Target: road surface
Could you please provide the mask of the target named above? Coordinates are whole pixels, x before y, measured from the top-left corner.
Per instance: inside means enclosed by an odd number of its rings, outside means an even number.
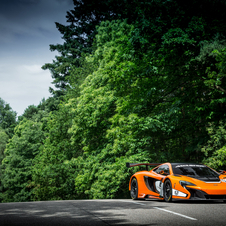
[[[59,226],[63,225],[88,226],[99,226],[118,225],[128,226],[137,225],[142,226],[165,225],[169,226],[178,225],[203,225],[207,226],[220,225],[226,225],[226,203],[220,202],[178,202],[168,203],[154,200],[136,201],[128,199],[116,199],[112,200],[82,200],[60,201],[46,201],[34,202],[12,203],[0,203],[0,226],[10,225],[25,226],[34,226],[39,225],[43,226],[50,225]]]

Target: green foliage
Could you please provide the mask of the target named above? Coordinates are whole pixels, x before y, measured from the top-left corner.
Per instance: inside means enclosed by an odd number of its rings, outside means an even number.
[[[0,127],[5,130],[5,131],[10,138],[12,137],[14,128],[16,125],[16,112],[12,110],[12,109],[9,104],[8,104],[3,100],[0,97]]]
[[[214,93],[206,98],[205,93],[209,91],[200,75],[208,77],[205,73],[206,69],[199,62],[196,57],[199,53],[199,47],[194,48],[194,44],[201,41],[200,36],[195,40],[195,29],[199,32],[204,30],[199,19],[193,31],[191,27],[195,24],[193,17],[185,32],[178,28],[168,30],[162,37],[160,48],[156,49],[154,42],[148,49],[146,43],[139,35],[135,27],[119,21],[103,22],[97,29],[98,33],[95,40],[96,51],[88,60],[98,62],[99,66],[97,70],[84,81],[81,90],[81,95],[76,101],[77,105],[73,111],[75,115],[70,131],[72,143],[85,152],[82,156],[74,160],[81,173],[75,179],[75,184],[79,196],[83,198],[101,198],[106,197],[110,198],[124,196],[125,192],[123,181],[128,180],[128,175],[123,167],[123,158],[127,162],[132,155],[138,161],[143,161],[147,159],[155,161],[201,161],[203,156],[199,149],[207,136],[204,125],[210,120],[215,121],[217,117],[216,104],[208,105],[212,98],[220,98]],[[110,182],[108,178],[112,178],[114,174],[114,181]],[[185,57],[179,59],[181,54]],[[145,48],[144,53],[140,52]],[[146,39],[151,38],[146,35]]]
[[[77,97],[80,96],[80,87],[84,81],[86,77],[94,72],[97,67],[97,63],[91,61],[87,61],[86,58],[88,55],[86,57],[86,54],[84,54],[79,58],[80,66],[81,67],[77,67],[72,65],[71,68],[70,72],[70,76],[68,76],[68,81],[69,79],[70,86],[68,86],[67,94],[65,99],[67,100],[68,99],[72,98],[72,99]]]
[[[65,42],[60,44],[50,46],[51,51],[57,50],[59,54],[52,63],[43,65],[43,69],[51,70],[56,90],[51,90],[55,97],[42,101],[38,106],[29,106],[25,111],[23,116],[19,118],[20,124],[16,127],[15,134],[9,143],[5,152],[3,178],[4,191],[3,195],[4,201],[42,200],[94,198],[119,198],[128,196],[128,179],[137,168],[127,170],[125,162],[203,161],[216,168],[225,166],[225,132],[224,123],[217,124],[220,118],[225,123],[226,98],[225,100],[226,45],[225,40],[226,32],[225,13],[226,3],[222,0],[181,1],[177,0],[129,1],[114,0],[98,1],[74,0],[75,9],[67,13],[67,25],[56,24]],[[32,122],[37,128],[33,131]]]
[[[206,157],[204,160],[204,163],[215,169],[220,169],[226,167],[226,129],[225,122],[221,121],[220,121],[218,125],[214,125],[213,123],[208,125],[207,130],[209,135],[209,139],[206,144],[206,145],[202,147],[202,151],[203,151]]]
[[[72,117],[71,126],[66,127],[69,131],[72,144],[71,151],[75,154],[69,158],[65,156],[57,158],[56,162],[49,167],[51,161],[47,161],[45,175],[51,175],[41,182],[36,194],[38,199],[50,199],[69,198],[64,195],[67,189],[62,189],[55,175],[60,175],[62,185],[74,180],[75,198],[106,198],[127,197],[127,187],[125,183],[131,175],[125,167],[125,162],[132,161],[200,161],[203,155],[198,148],[204,141],[207,136],[205,125],[209,118],[210,110],[214,109],[217,105],[205,106],[211,100],[205,98],[206,86],[202,79],[196,79],[201,74],[205,76],[206,69],[198,59],[199,53],[199,46],[194,49],[193,44],[201,41],[193,38],[195,31],[190,29],[195,23],[193,18],[186,31],[179,29],[168,30],[162,37],[158,50],[155,43],[147,47],[146,42],[141,36],[139,29],[132,25],[128,25],[126,21],[105,21],[98,27],[94,45],[96,50],[90,56],[86,58],[86,62],[96,65],[94,71],[90,70],[90,76],[86,74],[85,79],[75,96],[71,93],[68,108]],[[46,141],[46,151],[39,156],[50,154],[45,160],[60,156],[59,151],[55,152],[58,141],[49,149]],[[197,32],[203,31],[203,27],[197,22],[196,27]],[[182,53],[186,57],[176,61]],[[44,178],[43,174],[39,174],[39,180]],[[45,198],[41,194],[49,194]],[[151,39],[146,34],[146,40]],[[70,168],[65,168],[67,163]],[[40,166],[36,168],[44,168]]]
[[[72,163],[76,165],[78,173],[75,178],[75,187],[78,197],[83,199],[92,198],[128,198],[128,181],[132,173],[134,173],[136,169],[131,170],[129,171],[125,166],[127,162],[135,162],[140,161],[142,162],[150,160],[147,155],[139,154],[123,156],[117,158],[113,153],[108,153],[108,147],[97,154],[85,154],[81,157],[72,160]]]
[[[22,121],[24,118],[27,119],[34,121],[39,121],[39,122],[43,120],[43,119],[47,117],[50,112],[55,111],[58,109],[59,101],[57,98],[49,97],[49,98],[45,100],[43,97],[42,101],[41,101],[38,106],[32,105],[28,106],[25,110],[23,114],[23,115],[18,117],[18,121]]]
[[[43,66],[43,69],[49,69],[52,75],[53,80],[56,90],[50,89],[50,92],[57,96],[65,95],[67,90],[70,85],[70,71],[75,67],[82,68],[80,57],[84,54],[91,53],[93,49],[93,40],[96,34],[96,26],[100,24],[101,21],[112,20],[120,18],[135,18],[134,11],[134,5],[131,5],[133,1],[136,5],[136,0],[134,1],[109,0],[105,1],[94,0],[91,2],[87,0],[74,0],[74,9],[67,12],[67,19],[68,25],[64,25],[56,23],[57,28],[61,34],[64,41],[63,44],[50,45],[50,51],[58,51],[59,54],[52,63],[48,63]]]
[[[72,199],[75,197],[74,182],[74,170],[68,162],[73,156],[77,156],[73,147],[70,142],[70,136],[67,132],[68,128],[71,126],[72,116],[69,111],[69,104],[65,103],[60,105],[59,106],[59,110],[50,114],[47,120],[46,131],[47,129],[46,137],[42,149],[39,154],[35,157],[33,161],[34,165],[32,173],[33,186],[35,187],[34,192],[34,200],[51,200],[68,199]]]
[[[6,146],[7,143],[9,138],[8,136],[2,128],[0,126],[0,139],[1,137],[0,142],[0,166],[4,155],[4,153]]]
[[[214,92],[220,93],[224,93],[226,92],[222,86],[221,85],[225,86],[224,85],[225,76],[226,72],[226,42],[224,39],[220,41],[218,36],[216,36],[213,41],[209,42],[206,42],[208,41],[203,42],[200,54],[197,58],[197,60],[201,62],[205,65],[205,64],[209,65],[206,68],[207,77],[203,77],[204,81],[204,84]]]
[[[0,126],[0,203],[2,199],[2,192],[3,188],[2,187],[2,161],[5,156],[4,152],[6,148],[6,144],[7,144],[9,138],[8,136],[2,128]]]
[[[34,121],[23,119],[15,129],[15,134],[9,142],[5,151],[5,157],[2,162],[3,170],[2,182],[4,190],[3,197],[3,202],[22,201],[27,201],[31,200],[33,187],[31,182],[32,178],[32,173],[33,161],[34,157],[38,154],[43,143],[44,134],[41,128],[42,124]]]
[[[70,88],[68,85],[68,91],[62,103],[58,106],[58,110],[53,112],[46,118],[45,122],[46,138],[44,142],[43,149],[36,157],[34,160],[33,179],[34,187],[34,200],[47,200],[72,199],[78,197],[75,189],[74,180],[76,173],[76,166],[70,160],[80,155],[82,151],[80,147],[79,143],[72,145],[70,140],[72,136],[68,132],[72,125],[72,121],[74,117],[74,103],[80,95],[80,86],[88,75],[92,73],[96,67],[94,63],[86,61],[84,55],[79,60],[82,66],[83,67],[78,67],[72,66],[70,73],[71,73],[70,79]]]
[[[81,94],[76,100],[75,108],[71,110],[74,112],[73,124],[70,130],[72,143],[76,149],[84,152],[81,156],[73,160],[79,172],[75,179],[75,184],[79,197],[86,198],[101,198],[126,197],[126,189],[125,182],[129,177],[128,170],[124,168],[127,161],[147,161],[152,159],[156,160],[160,158],[164,159],[164,155],[158,149],[157,144],[159,139],[154,137],[159,133],[167,133],[169,129],[165,123],[151,112],[147,115],[143,116],[143,101],[146,105],[145,96],[148,89],[139,94],[141,85],[151,88],[152,79],[141,81],[136,75],[139,71],[136,59],[134,56],[134,48],[129,42],[130,36],[133,32],[133,26],[128,25],[127,22],[113,21],[111,22],[103,22],[98,29],[98,33],[95,44],[97,48],[93,55],[86,60],[98,62],[99,66],[95,72],[86,78],[81,88]],[[111,183],[108,179],[114,177],[114,179]]]
[[[5,156],[5,152],[6,146],[8,142],[9,138],[10,138],[13,136],[14,132],[14,128],[16,125],[17,124],[16,119],[16,112],[12,110],[12,109],[9,104],[7,104],[4,100],[0,98],[0,203],[2,199],[2,192],[3,188],[2,181],[2,160],[3,160]]]

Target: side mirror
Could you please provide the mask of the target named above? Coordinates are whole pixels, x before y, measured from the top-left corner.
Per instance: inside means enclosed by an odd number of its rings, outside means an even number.
[[[226,174],[226,171],[224,170],[219,170],[219,173],[222,174]]]
[[[163,170],[162,169],[159,173],[159,174],[164,175],[168,175],[168,173]]]

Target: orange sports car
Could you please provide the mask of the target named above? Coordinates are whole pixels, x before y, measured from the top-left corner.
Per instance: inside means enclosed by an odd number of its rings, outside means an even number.
[[[126,166],[129,167],[145,165],[147,170],[136,172],[131,178],[129,184],[129,188],[132,199],[155,199],[164,200],[168,202],[175,200],[222,200],[226,203],[226,171],[222,171],[219,173],[205,165],[201,164],[187,163],[165,163],[161,164],[155,163],[126,163]],[[158,166],[153,169],[149,171],[147,166]]]

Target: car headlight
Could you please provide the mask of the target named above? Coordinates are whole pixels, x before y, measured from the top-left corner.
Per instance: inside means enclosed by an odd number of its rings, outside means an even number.
[[[186,181],[181,181],[179,182],[182,187],[186,187],[187,185],[192,186],[196,186],[196,185],[190,182]]]
[[[223,182],[226,182],[226,178],[224,178],[220,180]]]

